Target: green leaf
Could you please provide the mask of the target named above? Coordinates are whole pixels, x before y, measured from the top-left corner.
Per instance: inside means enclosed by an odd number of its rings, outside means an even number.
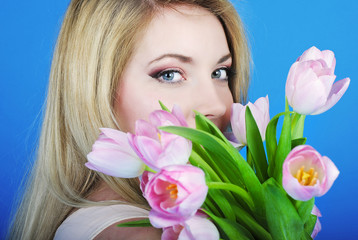
[[[195,117],[196,129],[199,129],[207,132],[211,132],[211,131],[208,125],[204,119],[199,117],[198,116],[197,114]]]
[[[305,232],[303,236],[302,235],[301,240],[312,240],[312,238],[310,234],[306,232]]]
[[[149,219],[147,218],[145,219],[144,219],[133,221],[121,223],[116,226],[120,227],[152,227],[152,226]]]
[[[312,233],[315,226],[317,220],[317,216],[312,214],[309,217],[308,221],[305,223],[304,228],[307,233],[309,233],[310,236],[311,234]]]
[[[226,173],[228,178],[234,182],[239,182],[236,180],[233,179],[239,179],[243,183],[243,177],[234,170],[240,171],[239,166],[235,161],[229,159],[234,159],[233,153],[228,146],[223,141],[207,132],[201,130],[195,129],[176,126],[167,126],[165,127],[160,127],[161,130],[169,132],[186,138],[190,140],[194,143],[204,146],[213,159],[212,164],[210,162],[209,165],[212,166],[218,164],[218,168],[221,168],[222,173]],[[216,168],[213,168],[215,172]]]
[[[190,156],[189,161],[192,165],[200,168],[204,170],[206,177],[209,176],[209,178],[214,180],[215,181],[221,181],[221,179],[218,175],[206,161],[195,151],[192,151]]]
[[[275,163],[274,173],[273,175],[277,182],[281,184],[282,182],[282,169],[283,163],[285,159],[291,150],[291,117],[288,111],[287,113],[286,111],[285,115],[281,132],[281,134],[276,152],[274,161]]]
[[[159,100],[160,107],[161,105],[162,110],[169,112],[172,112],[160,101]]]
[[[196,114],[195,119],[197,123],[199,121],[203,126],[205,122],[205,124],[208,130],[206,131],[212,133],[213,135],[217,137],[223,141],[227,144],[231,145],[231,144],[223,134],[221,131],[215,124],[202,114],[196,111],[194,111]]]
[[[210,212],[205,210],[202,210],[207,214],[208,214],[217,225],[224,233],[228,239],[233,240],[241,239],[244,240],[254,240],[254,238],[248,230],[241,225],[233,221],[227,220],[229,219],[220,218],[216,216]]]
[[[299,239],[304,233],[304,226],[302,220],[298,214],[296,209],[288,197],[288,196],[282,187],[272,178],[271,178],[263,184],[264,191],[266,199],[265,199],[267,215],[268,224],[271,235],[273,239],[278,240],[283,240]]]
[[[293,139],[291,142],[291,149],[292,149],[297,146],[302,145],[304,145],[306,142],[307,138],[296,138],[298,139]]]
[[[201,130],[175,126],[167,126],[165,127],[160,127],[161,130],[179,135],[205,147],[207,152],[214,158],[218,165],[227,176],[231,183],[235,183],[240,182],[244,183],[244,188],[247,189],[253,200],[255,205],[255,216],[261,223],[265,223],[265,216],[264,197],[261,185],[255,173],[240,154],[230,143],[230,146],[218,138],[208,133]]]
[[[246,110],[245,114],[246,130],[246,135],[248,147],[250,152],[253,159],[254,164],[257,176],[261,183],[262,183],[268,179],[267,170],[268,166],[265,151],[260,133],[257,125],[249,107],[247,107]]]
[[[274,159],[277,147],[276,131],[277,125],[279,119],[278,117],[271,119],[266,129],[266,136],[265,134],[266,142],[266,148],[269,166],[268,167],[268,174],[270,178],[271,176],[272,178],[275,167],[275,164]]]
[[[241,208],[234,205],[233,208],[235,212],[237,219],[238,222],[247,229],[248,229],[255,239],[269,240],[273,240],[270,234],[264,227],[257,223],[257,222],[251,215],[246,212]]]
[[[277,143],[276,132],[278,121],[280,117],[294,112],[283,112],[274,116],[270,121],[266,129],[266,133],[265,137],[266,141],[266,148],[269,166],[268,169],[268,174],[270,178],[274,175],[275,163],[275,157],[277,149]]]
[[[210,195],[212,200],[214,201],[221,211],[223,213],[223,217],[224,217],[229,220],[234,221],[236,220],[235,214],[231,206],[233,204],[230,204],[228,200],[225,196],[229,196],[223,192],[223,191],[215,189],[209,189],[208,195]]]
[[[247,191],[238,186],[234,185],[234,184],[218,182],[208,182],[207,185],[209,188],[210,189],[219,189],[233,192],[237,194],[250,208],[252,210],[254,205],[251,197],[247,192]]]
[[[295,201],[295,206],[301,218],[303,223],[307,222],[309,220],[309,216],[310,216],[316,199],[312,198],[310,200],[306,201]]]
[[[229,219],[235,220],[235,216],[234,212],[231,207],[233,204],[237,204],[234,198],[230,192],[225,191],[221,191],[209,189],[210,190],[208,194],[212,197],[208,199],[205,202],[210,208],[213,212],[217,209],[213,209],[213,202],[209,199],[215,199],[216,208],[220,208],[223,215]],[[201,147],[196,144],[196,143],[192,143],[194,147],[190,157],[190,162],[195,166],[202,168],[205,173],[206,180],[208,187],[212,182],[213,179],[216,183],[220,184],[222,183],[220,177],[216,173],[201,157],[194,149],[201,149],[202,151],[206,151]],[[250,199],[251,201],[251,209],[253,205],[250,197],[251,196],[245,196],[249,198],[247,201],[250,203]],[[241,198],[239,202],[244,204],[249,205]],[[235,185],[233,185],[237,188],[242,189]]]

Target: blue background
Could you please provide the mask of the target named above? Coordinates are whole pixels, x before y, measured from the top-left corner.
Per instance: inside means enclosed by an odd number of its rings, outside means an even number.
[[[337,80],[347,77],[351,77],[351,85],[341,100],[329,111],[317,116],[306,117],[305,132],[309,144],[315,147],[321,154],[329,157],[335,162],[341,173],[330,191],[322,197],[316,199],[316,204],[323,214],[321,220],[323,228],[317,239],[353,239],[358,237],[358,229],[356,225],[357,205],[356,207],[358,158],[356,152],[358,146],[355,140],[358,134],[357,115],[358,89],[357,85],[358,73],[358,1],[350,0],[331,1],[323,0],[270,0],[257,0],[253,1],[234,1],[246,27],[253,56],[253,72],[250,90],[250,100],[254,101],[259,97],[269,95],[271,117],[284,109],[284,85],[290,66],[303,51],[314,45],[322,50],[327,49],[334,51],[337,61],[336,70]],[[3,238],[13,202],[24,175],[31,167],[38,137],[52,53],[63,15],[69,0],[47,0],[25,1],[14,0],[12,1],[2,1],[0,11],[0,127],[1,131],[0,140],[0,239]]]

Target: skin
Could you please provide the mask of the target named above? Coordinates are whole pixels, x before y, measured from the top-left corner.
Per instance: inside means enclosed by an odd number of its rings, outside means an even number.
[[[179,104],[190,127],[195,127],[194,110],[201,112],[217,125],[221,130],[225,130],[230,120],[230,111],[233,100],[228,84],[228,76],[232,60],[223,27],[215,16],[202,8],[183,6],[179,6],[174,9],[164,9],[153,19],[143,37],[140,41],[120,80],[114,105],[122,131],[135,133],[135,120],[146,119],[150,112],[160,108],[158,100],[162,101],[170,110],[174,104]],[[99,234],[95,239],[160,239],[161,230],[153,228],[118,228],[115,223]],[[97,201],[120,199],[104,182],[99,189],[88,198]]]
[[[221,130],[225,130],[230,118],[230,109],[233,102],[232,95],[229,89],[228,82],[225,75],[229,73],[225,69],[231,66],[231,57],[225,34],[222,26],[216,17],[204,9],[182,6],[177,8],[180,12],[173,10],[166,9],[158,14],[152,21],[139,44],[120,81],[114,107],[119,116],[118,120],[122,131],[134,133],[135,121],[139,119],[146,119],[153,110],[160,109],[158,100],[162,101],[170,110],[175,103],[180,106],[190,127],[195,127],[194,110],[198,111],[205,115],[217,125]],[[211,75],[216,73],[215,78]]]

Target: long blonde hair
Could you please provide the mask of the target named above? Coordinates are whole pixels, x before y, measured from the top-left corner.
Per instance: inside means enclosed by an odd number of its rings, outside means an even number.
[[[55,49],[50,76],[46,108],[35,166],[26,186],[26,192],[19,207],[9,235],[10,239],[52,239],[56,230],[72,209],[99,204],[85,199],[103,180],[128,203],[146,208],[147,204],[140,191],[137,179],[116,179],[85,168],[86,157],[98,136],[100,127],[118,128],[113,106],[116,87],[123,71],[135,48],[136,43],[159,8],[174,7],[178,4],[186,4],[200,6],[215,14],[223,25],[233,58],[233,68],[236,74],[230,85],[235,101],[245,100],[249,78],[249,64],[250,58],[243,28],[239,17],[233,6],[225,0],[93,0],[73,0],[68,7]]]

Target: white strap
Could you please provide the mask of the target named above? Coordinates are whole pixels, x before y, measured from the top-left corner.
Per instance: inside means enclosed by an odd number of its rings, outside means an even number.
[[[148,211],[140,208],[128,205],[112,205],[108,206],[99,206],[84,208],[78,210],[69,216],[60,226],[57,230],[55,235],[54,240],[68,240],[72,239],[81,240],[88,240],[92,239],[105,229],[113,224],[117,222],[134,218],[148,218]]]

